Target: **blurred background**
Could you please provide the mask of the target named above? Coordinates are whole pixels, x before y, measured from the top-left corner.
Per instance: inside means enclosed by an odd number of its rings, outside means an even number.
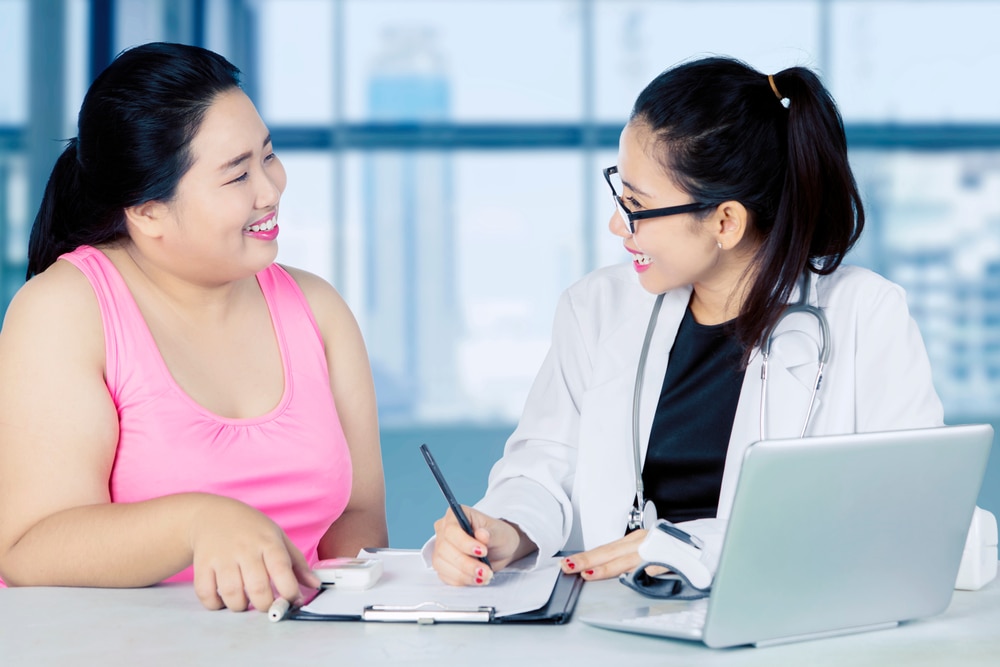
[[[191,42],[220,52],[242,69],[245,88],[265,118],[290,179],[282,207],[279,261],[320,273],[341,291],[357,316],[369,348],[378,390],[392,547],[419,547],[446,506],[417,449],[427,441],[461,502],[474,503],[519,414],[546,348],[559,292],[595,267],[628,259],[605,227],[613,209],[599,170],[616,162],[617,139],[637,92],[660,71],[683,60],[716,53],[738,57],[768,74],[799,64],[815,69],[841,106],[856,176],[870,217],[863,239],[847,261],[870,267],[904,286],[925,339],[949,423],[988,421],[1000,429],[1000,89],[998,85],[1000,2],[986,0],[0,0],[0,309],[23,282],[27,236],[51,166],[75,128],[76,113],[91,79],[123,48],[149,41]],[[979,504],[1000,515],[1000,454],[994,454]]]

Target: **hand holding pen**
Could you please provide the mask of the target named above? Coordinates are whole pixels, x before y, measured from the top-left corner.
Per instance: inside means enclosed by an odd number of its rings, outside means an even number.
[[[458,503],[430,451],[426,444],[421,444],[420,450],[424,458],[447,501],[453,514],[466,534],[475,539],[474,531],[467,517],[460,504]],[[485,554],[477,559],[490,569],[490,577],[492,574],[492,566]],[[483,583],[488,580],[484,571],[482,576],[477,577],[477,583]]]

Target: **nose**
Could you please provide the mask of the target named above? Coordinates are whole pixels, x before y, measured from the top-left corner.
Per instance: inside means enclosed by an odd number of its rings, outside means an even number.
[[[616,207],[609,220],[608,227],[610,232],[616,236],[623,238],[628,238],[632,236],[625,221],[622,217],[621,213]]]
[[[287,179],[283,166],[279,163],[271,167],[271,169],[262,169],[261,176],[258,180],[257,197],[257,208],[262,209],[270,208],[277,204],[284,189]]]

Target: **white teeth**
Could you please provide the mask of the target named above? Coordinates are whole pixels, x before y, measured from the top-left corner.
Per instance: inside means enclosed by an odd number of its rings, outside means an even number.
[[[276,226],[276,215],[263,224],[254,224],[244,229],[251,232],[269,231]]]
[[[652,258],[646,255],[636,255],[635,260],[638,264],[643,265],[647,265],[652,262]]]

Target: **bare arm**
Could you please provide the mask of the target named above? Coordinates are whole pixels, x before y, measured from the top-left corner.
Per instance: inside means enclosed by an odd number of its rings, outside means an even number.
[[[0,574],[10,585],[69,585],[123,587],[153,584],[195,563],[197,592],[206,606],[243,609],[249,601],[266,607],[272,598],[270,578],[283,596],[297,597],[299,581],[314,583],[301,556],[269,518],[237,501],[206,494],[179,494],[131,504],[111,504],[108,485],[118,439],[118,414],[104,381],[105,347],[99,308],[88,282],[74,267],[61,261],[23,287],[10,305],[0,337],[0,483]]]
[[[331,525],[319,544],[319,557],[354,556],[361,548],[388,546],[388,538],[385,511],[385,488],[380,446],[376,399],[369,360],[359,327],[348,306],[334,288],[320,278],[306,272],[289,268],[290,272],[302,288],[320,328],[325,345],[332,393],[348,445],[352,462],[352,489],[348,504],[342,516]]]

